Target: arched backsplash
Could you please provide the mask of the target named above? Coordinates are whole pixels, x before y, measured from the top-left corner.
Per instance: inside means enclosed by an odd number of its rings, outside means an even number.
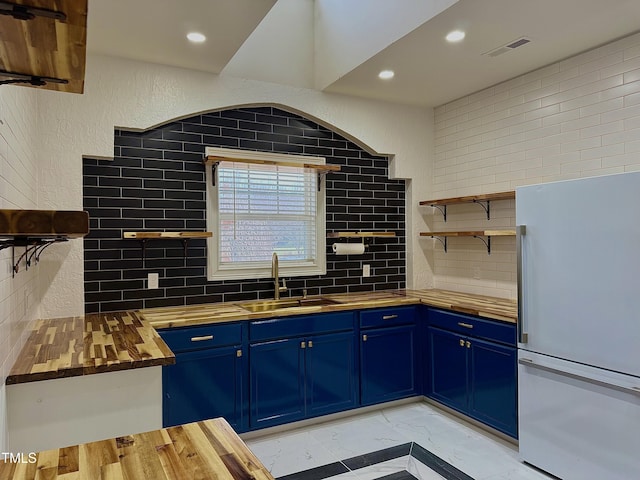
[[[327,253],[327,275],[286,279],[290,295],[300,295],[305,288],[310,295],[404,288],[406,284],[405,180],[388,179],[388,161],[386,157],[373,156],[344,135],[295,113],[271,106],[237,108],[200,114],[161,125],[143,132],[114,131],[114,160],[83,159],[83,204],[90,215],[91,231],[84,241],[85,312],[108,311],[265,298],[273,297],[273,282],[269,279],[210,282],[206,279],[206,240],[190,240],[186,260],[180,241],[150,242],[146,248],[146,262],[142,261],[140,243],[122,238],[123,231],[140,230],[204,230],[206,226],[205,209],[205,171],[202,160],[206,146],[237,148],[258,151],[325,156],[329,164],[341,165],[341,172],[327,175],[327,231],[390,230],[396,232],[396,238],[376,239],[364,255],[345,257]],[[147,274],[159,272],[159,289],[146,289]],[[361,272],[364,263],[371,265],[371,277],[363,278]]]

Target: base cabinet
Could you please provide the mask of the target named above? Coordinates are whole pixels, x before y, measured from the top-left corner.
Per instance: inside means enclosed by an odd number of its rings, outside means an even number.
[[[223,416],[237,432],[245,429],[243,387],[243,365],[242,350],[235,347],[227,347],[176,354],[176,364],[163,368],[163,426],[166,427]]]
[[[308,322],[308,327],[303,327],[306,321],[302,316],[298,320],[302,326],[290,324],[291,319],[276,321],[254,322],[255,335],[268,336],[272,334],[295,333],[325,328],[348,328],[343,332],[310,334],[288,338],[279,338],[262,342],[253,342],[249,345],[250,359],[250,393],[251,397],[250,418],[250,429],[266,427],[345,410],[358,406],[355,339],[352,313],[325,316],[325,322]]]
[[[415,307],[401,307],[369,310],[360,313],[360,373],[361,405],[369,405],[402,398],[419,394],[416,382],[416,356],[417,346],[416,311]]]
[[[248,427],[248,395],[247,378],[248,364],[246,352],[243,348],[243,330],[247,328],[239,323],[166,330],[158,332],[175,354],[176,358],[175,365],[165,366],[162,370],[163,400],[163,427],[176,425],[223,416],[236,431],[246,431]]]
[[[446,316],[454,315],[451,319],[441,316],[434,322],[440,326],[427,326],[427,345],[429,353],[426,395],[451,408],[465,414],[510,436],[517,438],[517,353],[515,346],[491,341],[454,330],[443,329],[441,326],[449,326],[445,320],[455,320],[454,325],[463,324],[463,328],[471,330],[475,327],[482,332],[485,325],[478,324],[479,319],[446,313]],[[499,340],[508,341],[508,332],[498,331]]]

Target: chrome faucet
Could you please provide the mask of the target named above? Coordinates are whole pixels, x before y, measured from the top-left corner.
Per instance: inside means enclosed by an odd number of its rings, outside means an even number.
[[[274,297],[275,301],[280,299],[280,292],[287,292],[286,282],[284,278],[282,281],[282,286],[280,286],[279,278],[279,269],[278,256],[275,251],[272,256],[272,274],[274,281],[274,288],[275,292]]]

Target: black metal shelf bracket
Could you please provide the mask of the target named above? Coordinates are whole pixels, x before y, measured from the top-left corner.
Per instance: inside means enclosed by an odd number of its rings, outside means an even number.
[[[485,211],[486,212],[487,220],[490,220],[490,200],[486,200],[486,205],[483,201],[473,199],[473,203],[480,205]]]
[[[169,240],[166,238],[143,238],[138,239],[141,243],[142,251],[142,255],[143,269],[146,264],[146,250],[147,242],[151,240]],[[188,247],[189,238],[177,238],[174,240],[180,240],[182,244],[183,248],[183,254],[184,266],[186,266],[186,261],[187,257]]]
[[[443,246],[444,251],[446,254],[447,250],[447,237],[435,236],[431,236],[431,238],[434,238],[440,241]]]
[[[69,241],[67,237],[62,236],[50,238],[32,237],[25,237],[19,236],[10,239],[0,240],[0,250],[8,248],[12,248],[12,276],[19,272],[20,268],[20,264],[24,259],[25,269],[27,271],[35,260],[36,265],[40,260],[40,256],[45,249],[54,243],[64,242]],[[15,247],[23,247],[26,250],[16,259]]]
[[[487,254],[490,255],[491,251],[491,236],[486,236],[486,241],[484,237],[480,236],[474,236],[474,238],[478,238],[479,239],[484,243],[486,248],[487,248]]]
[[[441,205],[434,204],[430,205],[430,206],[437,209],[442,213],[444,222],[448,221],[447,220],[447,205]]]
[[[8,77],[8,80],[0,80],[0,85],[15,84],[29,84],[33,86],[43,86],[49,83],[64,84],[68,84],[69,80],[52,77],[34,75],[15,72],[11,72],[3,70],[0,70],[0,77]]]
[[[32,20],[38,17],[48,18],[64,22],[67,20],[67,16],[64,12],[60,11],[37,7],[4,1],[0,1],[0,15],[10,16],[18,20]]]

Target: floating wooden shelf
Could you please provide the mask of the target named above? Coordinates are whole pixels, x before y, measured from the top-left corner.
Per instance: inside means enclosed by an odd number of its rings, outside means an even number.
[[[140,241],[142,245],[142,257],[143,263],[146,259],[146,243],[150,240],[181,240],[183,245],[184,257],[186,263],[188,241],[191,239],[199,239],[212,237],[212,232],[192,231],[176,231],[172,232],[156,231],[141,231],[137,232],[123,232],[123,239],[132,239]]]
[[[359,238],[380,237],[384,237],[388,238],[396,236],[395,232],[388,232],[332,232],[327,234],[327,238]]]
[[[52,244],[66,241],[70,238],[79,238],[89,234],[89,214],[84,211],[34,210],[4,210],[0,211],[0,250],[7,248],[12,248],[13,264],[13,275],[18,272],[20,263],[24,258],[26,269],[31,266],[32,261],[39,262],[41,253]],[[24,247],[24,251],[16,260],[15,255],[15,247]]]
[[[216,165],[222,162],[232,162],[248,164],[266,165],[295,167],[315,170],[319,172],[323,172],[340,171],[341,167],[337,165],[316,164],[281,161],[277,160],[264,160],[235,158],[229,158],[221,156],[207,156],[204,160],[205,165]]]
[[[474,203],[478,204],[486,211],[487,219],[490,219],[490,201],[515,199],[515,191],[504,191],[506,192],[501,192],[468,196],[456,197],[432,200],[420,201],[418,205],[425,206],[430,206],[436,208],[442,212],[445,222],[447,219],[447,205]]]
[[[148,240],[149,239],[184,239],[207,238],[212,237],[212,232],[204,232],[196,231],[198,232],[186,231],[169,232],[151,231],[142,231],[138,232],[123,232],[123,238],[128,239]]]
[[[442,242],[445,252],[447,252],[447,237],[469,237],[480,238],[485,244],[489,255],[491,252],[491,237],[496,236],[515,236],[516,234],[515,230],[482,230],[478,231],[461,231],[421,232],[420,236],[436,238]],[[485,241],[483,237],[487,237]]]
[[[2,3],[7,14],[0,16],[0,82],[4,82],[66,92],[83,93],[84,86],[87,28],[87,0],[13,0]]]

